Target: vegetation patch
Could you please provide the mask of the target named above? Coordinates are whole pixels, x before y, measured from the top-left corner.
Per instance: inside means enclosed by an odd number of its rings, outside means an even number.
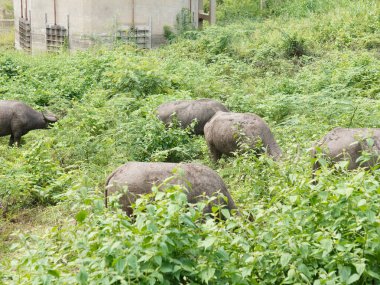
[[[0,283],[9,284],[227,284],[376,284],[380,282],[379,169],[347,171],[345,162],[321,167],[316,174],[319,182],[313,185],[310,147],[334,127],[380,127],[380,62],[377,43],[380,8],[378,1],[362,0],[356,3],[347,0],[325,1],[264,1],[267,6],[260,8],[260,1],[219,1],[219,26],[207,27],[202,31],[186,30],[172,38],[172,44],[156,50],[138,50],[129,46],[100,47],[72,54],[28,55],[0,47],[0,97],[5,100],[20,100],[39,110],[49,109],[61,118],[52,129],[27,133],[22,148],[10,148],[6,137],[0,138],[0,255]],[[135,219],[128,218],[119,209],[115,200],[110,208],[104,208],[104,185],[106,177],[117,167],[129,161],[194,161],[212,167],[223,179],[242,214],[236,216],[224,213],[226,220],[217,222],[202,215],[203,204],[188,205],[181,187],[173,186],[165,192],[154,190],[152,195],[140,198],[134,207]],[[211,163],[204,138],[192,135],[191,128],[181,130],[176,123],[166,128],[157,118],[156,107],[168,100],[212,98],[225,104],[231,111],[255,113],[266,120],[284,154],[280,162],[275,162],[265,155],[258,157],[252,150],[240,151],[233,157],[223,157],[216,163]]]

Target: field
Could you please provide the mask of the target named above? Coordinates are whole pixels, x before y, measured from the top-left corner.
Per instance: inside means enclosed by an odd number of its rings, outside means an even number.
[[[257,1],[219,1],[218,16],[220,24],[200,31],[186,30],[171,39],[171,44],[156,50],[137,50],[131,46],[116,44],[112,47],[97,47],[84,52],[29,56],[0,46],[0,98],[24,101],[38,110],[50,110],[61,118],[52,129],[31,132],[23,137],[24,143],[20,149],[8,147],[8,137],[0,138],[0,232],[0,284],[324,284],[380,284],[380,172],[378,168],[349,171],[345,162],[329,166],[322,160],[323,167],[317,172],[318,184],[312,184],[312,160],[309,151],[313,144],[335,127],[380,127],[380,6],[378,1],[362,0],[310,1],[266,1],[266,7],[261,11]],[[109,209],[104,207],[104,184],[106,178],[115,168],[129,161],[194,161],[211,167],[222,177],[241,212],[241,216],[228,216],[225,222],[202,218],[201,207],[189,207],[179,186],[171,186],[164,193],[154,192],[151,197],[142,197],[135,207],[136,218],[131,220],[125,216],[114,201]],[[231,111],[256,113],[266,120],[283,152],[282,161],[276,162],[266,155],[258,156],[251,150],[239,152],[233,157],[224,157],[217,163],[211,162],[204,138],[173,126],[167,129],[156,117],[157,106],[172,99],[212,98],[224,103]]]

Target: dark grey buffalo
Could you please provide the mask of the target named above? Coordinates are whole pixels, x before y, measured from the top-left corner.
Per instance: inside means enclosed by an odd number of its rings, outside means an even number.
[[[182,128],[186,128],[191,124],[193,120],[196,120],[197,122],[194,129],[194,133],[198,135],[204,135],[204,127],[207,122],[212,118],[217,111],[221,111],[228,112],[228,109],[222,104],[214,100],[208,99],[200,99],[198,100],[184,100],[165,103],[158,107],[158,115],[159,119],[163,121],[167,125],[171,123],[174,115],[176,116]]]
[[[21,102],[15,101],[0,100],[0,136],[5,136],[10,135],[10,139],[9,144],[11,147],[15,143],[18,147],[20,144],[21,137],[29,132],[29,131],[37,129],[46,129],[50,124],[54,123],[58,120],[54,115],[36,111],[27,105]]]
[[[351,170],[359,167],[360,166],[367,168],[373,166],[379,162],[380,148],[380,128],[335,128],[331,131],[318,142],[314,146],[312,150],[312,157],[317,158],[318,150],[322,152],[321,155],[334,162],[344,161],[345,160],[349,162],[348,169]],[[369,154],[368,160],[364,161],[359,161],[358,159],[364,152]],[[318,160],[314,164],[314,171],[320,167]]]
[[[280,157],[282,153],[271,132],[269,127],[264,120],[255,114],[243,113],[221,112],[217,112],[209,122],[204,126],[205,138],[211,154],[212,159],[216,161],[220,158],[222,154],[230,155],[238,149],[238,144],[239,140],[248,144],[250,147],[255,148],[260,140],[270,156],[277,160]]]
[[[173,176],[173,169],[182,169],[184,173],[183,177],[179,175],[169,182],[175,184],[183,185],[188,190],[187,193],[188,202],[195,203],[202,199],[202,194],[209,197],[216,196],[218,192],[227,197],[227,202],[223,199],[216,199],[220,205],[225,205],[227,209],[231,210],[236,208],[234,202],[223,181],[216,172],[205,166],[199,164],[189,163],[178,164],[176,163],[150,162],[129,162],[115,170],[108,178],[106,182],[105,201],[107,207],[107,197],[119,191],[127,185],[129,191],[120,198],[120,202],[124,211],[130,216],[132,212],[131,204],[135,202],[139,195],[150,193],[153,184],[160,184],[166,179]],[[211,204],[204,209],[205,213],[211,213]]]

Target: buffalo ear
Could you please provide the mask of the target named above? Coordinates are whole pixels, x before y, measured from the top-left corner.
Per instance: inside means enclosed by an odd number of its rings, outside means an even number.
[[[51,114],[49,114],[42,112],[42,114],[44,118],[44,120],[48,123],[54,123],[58,121],[58,120],[55,115]]]

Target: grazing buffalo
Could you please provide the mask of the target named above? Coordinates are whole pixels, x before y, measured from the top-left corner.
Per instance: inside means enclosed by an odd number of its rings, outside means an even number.
[[[176,176],[168,183],[183,185],[187,190],[188,203],[195,203],[202,199],[204,195],[209,197],[216,196],[218,192],[227,197],[227,202],[223,199],[216,199],[215,203],[223,205],[229,210],[237,208],[223,181],[216,172],[205,166],[193,163],[186,163],[180,164],[174,163],[152,162],[128,162],[117,169],[109,176],[106,182],[105,201],[107,207],[107,197],[121,190],[124,186],[128,186],[128,191],[120,198],[120,202],[124,211],[130,216],[132,213],[131,205],[135,202],[139,195],[151,193],[152,184],[160,184],[166,179],[173,176],[173,169],[182,169],[185,176]],[[207,205],[204,211],[207,213],[211,212],[212,205]]]
[[[379,161],[380,147],[380,128],[335,128],[331,131],[318,142],[314,146],[311,152],[313,157],[317,158],[318,149],[321,149],[322,155],[334,162],[347,160],[349,162],[348,169],[351,170],[359,167],[360,166],[367,168],[375,165]],[[365,161],[358,161],[358,158],[362,155],[363,151],[370,153],[371,157]],[[313,167],[314,172],[321,166],[317,159]]]
[[[198,135],[204,135],[204,127],[207,122],[212,118],[217,111],[221,111],[228,112],[228,109],[222,104],[214,100],[208,99],[200,99],[198,100],[184,100],[165,103],[159,106],[157,110],[159,119],[168,125],[172,122],[173,116],[175,116],[180,124],[182,128],[186,128],[191,124],[193,120],[196,120],[197,122],[194,129],[194,133]]]
[[[36,111],[27,105],[21,102],[16,101],[12,101],[0,100],[0,136],[5,136],[10,135],[10,139],[9,144],[11,146],[15,144],[18,146],[20,145],[21,137],[29,132],[29,131],[37,129],[44,129],[48,128],[50,124],[57,122],[57,118],[54,115]]]
[[[238,149],[238,142],[240,138],[251,147],[256,148],[257,144],[260,140],[270,156],[277,160],[280,157],[282,153],[271,132],[269,127],[264,120],[255,114],[243,113],[221,112],[217,112],[214,116],[205,126],[204,132],[206,141],[210,151],[212,159],[216,161],[220,158],[222,154],[230,155]]]

